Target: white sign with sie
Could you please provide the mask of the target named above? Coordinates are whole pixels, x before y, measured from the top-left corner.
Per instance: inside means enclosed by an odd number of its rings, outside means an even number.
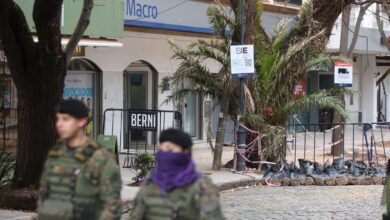
[[[253,77],[255,72],[254,63],[254,49],[253,45],[235,45],[230,47],[231,65],[231,73],[233,78],[244,78]]]

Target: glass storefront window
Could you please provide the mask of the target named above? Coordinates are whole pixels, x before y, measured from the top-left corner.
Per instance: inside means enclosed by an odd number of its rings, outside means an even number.
[[[70,63],[67,74],[65,80],[64,94],[63,97],[65,99],[76,99],[82,101],[87,107],[89,111],[89,122],[86,128],[86,132],[90,137],[96,138],[98,134],[99,118],[100,95],[99,94],[99,76],[98,78],[99,71],[93,64],[86,60],[82,59],[75,59]]]

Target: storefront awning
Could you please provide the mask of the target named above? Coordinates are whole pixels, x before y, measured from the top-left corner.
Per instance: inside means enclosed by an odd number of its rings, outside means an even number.
[[[102,39],[94,39],[84,38],[79,41],[78,46],[95,47],[123,47],[123,44],[120,42],[116,40]],[[61,43],[64,47],[69,42],[70,38],[66,37],[63,37],[61,41]],[[38,42],[38,38],[37,36],[33,36],[33,40],[36,42]]]

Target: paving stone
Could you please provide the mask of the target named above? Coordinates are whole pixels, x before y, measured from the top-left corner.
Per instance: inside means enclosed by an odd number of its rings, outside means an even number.
[[[282,184],[282,179],[280,179],[272,178],[272,181],[270,181],[274,184]]]
[[[299,177],[300,183],[301,185],[305,185],[305,184],[307,177],[302,175],[302,176]]]
[[[335,186],[336,182],[335,183],[336,179],[335,177],[329,177],[325,179],[325,185],[330,186]]]
[[[314,185],[314,179],[311,177],[307,177],[305,183],[306,186]]]
[[[324,184],[324,178],[322,177],[318,177],[314,178],[315,185],[319,186],[323,186]]]
[[[336,178],[335,182],[337,186],[343,186],[348,184],[348,178],[345,176],[341,176]]]
[[[291,186],[299,186],[300,184],[300,179],[291,179]]]
[[[360,185],[371,185],[371,177],[360,177]]]
[[[372,180],[373,184],[378,185],[382,185],[383,183],[382,184],[383,179],[382,181],[383,178],[380,176],[376,176],[372,177]]]
[[[360,181],[358,177],[348,177],[348,185],[360,185]]]
[[[282,185],[285,186],[290,186],[291,184],[291,179],[287,177],[286,177],[282,179]]]

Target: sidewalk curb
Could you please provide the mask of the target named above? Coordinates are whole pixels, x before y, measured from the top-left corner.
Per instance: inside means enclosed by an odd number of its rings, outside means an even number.
[[[243,187],[249,187],[261,185],[261,180],[257,180],[252,178],[245,179],[223,183],[217,184],[216,185],[220,192],[222,192],[238,188]],[[132,208],[134,205],[134,200],[125,200],[123,201],[122,202],[122,215],[129,212]]]
[[[261,184],[261,180],[257,180],[252,178],[250,179],[246,179],[229,182],[218,184],[216,184],[220,192],[226,191],[242,187],[249,187],[256,186]]]

